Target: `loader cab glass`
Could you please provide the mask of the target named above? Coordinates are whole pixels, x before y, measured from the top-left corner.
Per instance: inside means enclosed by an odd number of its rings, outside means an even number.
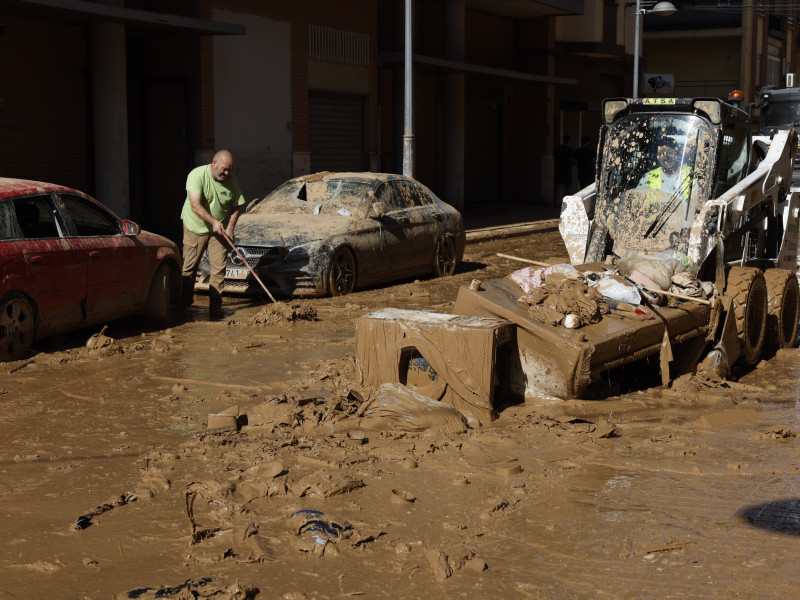
[[[707,120],[688,113],[630,113],[610,126],[604,141],[602,177],[599,202],[606,204],[600,212],[608,215],[606,226],[615,242],[615,253],[629,254],[643,252],[654,253],[670,248],[685,252],[688,237],[680,233],[690,227],[703,199],[707,197],[711,183],[706,176],[715,144],[714,130]]]

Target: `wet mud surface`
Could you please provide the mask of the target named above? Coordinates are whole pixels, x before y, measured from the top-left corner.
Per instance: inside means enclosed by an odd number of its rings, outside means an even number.
[[[355,319],[381,307],[449,312],[460,285],[505,275],[522,265],[495,256],[496,251],[540,261],[566,253],[556,231],[531,236],[469,245],[457,275],[361,291],[345,297],[286,302],[278,306],[226,297],[224,321],[207,322],[204,296],[166,331],[141,330],[135,320],[110,323],[104,334],[113,340],[90,350],[84,343],[95,330],[43,342],[30,359],[0,365],[0,598],[386,598],[730,598],[794,597],[800,580],[800,490],[798,486],[798,350],[782,351],[727,385],[684,377],[667,389],[607,380],[600,400],[570,401],[542,398],[504,408],[494,423],[462,433],[364,431],[348,427],[360,406],[354,350]],[[217,429],[208,429],[209,415],[220,415]]]

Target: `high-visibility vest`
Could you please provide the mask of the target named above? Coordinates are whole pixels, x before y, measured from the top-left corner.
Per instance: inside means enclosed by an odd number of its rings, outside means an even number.
[[[652,189],[661,190],[662,186],[663,172],[663,167],[658,167],[648,172],[646,180],[646,187]],[[679,183],[682,188],[681,193],[683,197],[687,197],[687,193],[691,188],[689,176],[691,171],[691,167],[684,165],[682,169],[681,176]]]

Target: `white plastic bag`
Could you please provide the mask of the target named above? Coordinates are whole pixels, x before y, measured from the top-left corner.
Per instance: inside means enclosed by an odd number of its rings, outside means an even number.
[[[641,296],[637,286],[631,283],[625,282],[610,276],[602,276],[594,287],[599,292],[604,296],[610,298],[636,306],[641,303]]]

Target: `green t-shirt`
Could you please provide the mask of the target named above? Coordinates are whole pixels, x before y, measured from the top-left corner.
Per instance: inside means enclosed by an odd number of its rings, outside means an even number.
[[[193,212],[191,207],[190,196],[192,192],[199,193],[207,205],[207,209],[212,216],[227,226],[230,206],[241,206],[245,204],[245,199],[234,176],[230,173],[224,182],[216,181],[211,172],[210,165],[203,165],[192,170],[187,177],[186,185],[187,195],[181,214],[181,218],[188,229],[199,236],[212,233],[212,227]]]

